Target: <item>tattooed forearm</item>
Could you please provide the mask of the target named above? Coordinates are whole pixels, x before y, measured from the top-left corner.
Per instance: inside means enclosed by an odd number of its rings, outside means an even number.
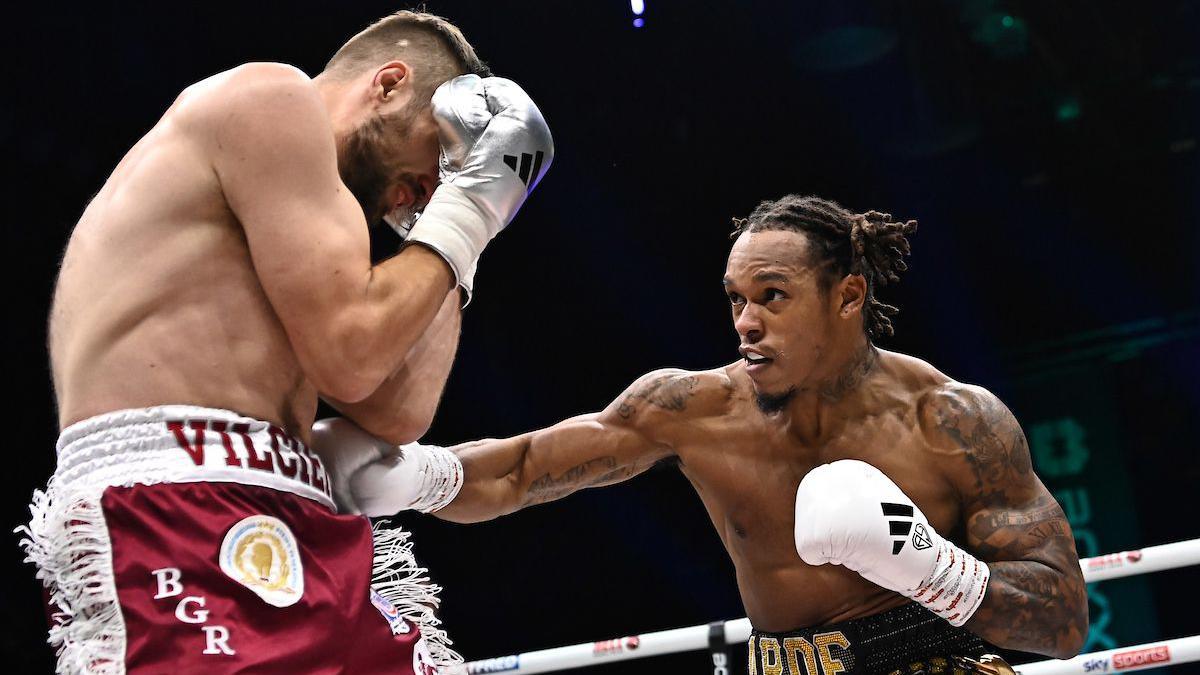
[[[523,506],[533,505],[555,500],[570,494],[581,488],[613,479],[621,470],[617,468],[617,463],[615,457],[607,456],[589,460],[569,469],[560,476],[555,477],[548,473],[532,481],[526,491],[526,498]]]
[[[999,646],[1061,657],[1074,656],[1087,633],[1086,593],[1069,526],[1061,510],[1047,493],[1025,510],[987,511],[976,514],[968,525],[975,552],[990,565],[991,575],[985,599],[968,624],[971,629]]]
[[[991,575],[984,601],[966,626],[992,643],[1006,648],[1039,653],[1060,658],[1069,658],[1077,653],[1087,634],[1086,604],[1080,619],[1078,598],[1086,593],[1081,579],[1072,579],[1057,570],[1035,561],[989,562]]]
[[[642,401],[656,407],[676,412],[685,410],[689,399],[693,396],[698,379],[691,375],[662,375],[645,381],[627,394],[618,408],[618,415],[624,419],[629,419],[635,414]]]
[[[991,577],[984,601],[966,626],[996,645],[1063,658],[1074,656],[1086,636],[1087,624],[1075,620],[1069,608],[1076,604],[1068,597],[1076,590],[1064,586],[1062,573],[1037,562],[990,562]]]

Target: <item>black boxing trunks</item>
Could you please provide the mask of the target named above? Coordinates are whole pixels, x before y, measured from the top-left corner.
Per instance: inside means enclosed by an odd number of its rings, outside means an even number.
[[[956,664],[955,657],[977,658],[995,649],[970,631],[953,625],[913,602],[877,614],[831,625],[779,633],[752,632],[749,641],[749,675],[921,675],[966,673],[970,671]]]

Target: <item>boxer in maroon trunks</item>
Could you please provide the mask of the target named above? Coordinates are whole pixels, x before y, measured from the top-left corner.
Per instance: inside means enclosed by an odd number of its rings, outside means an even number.
[[[432,611],[436,591],[403,548],[408,533],[387,529],[388,538],[375,542],[369,522],[361,517],[333,514],[329,479],[321,463],[302,442],[273,425],[213,409],[167,406],[100,415],[66,428],[59,441],[59,467],[52,489],[77,494],[99,487],[100,500],[73,501],[75,546],[84,547],[106,535],[111,545],[111,584],[102,581],[104,559],[80,548],[66,576],[87,589],[91,600],[74,620],[121,621],[125,637],[123,664],[127,672],[331,672],[401,672],[408,664],[421,675],[435,668],[426,637],[445,642]],[[407,579],[400,593],[382,593],[371,586],[373,562],[378,562],[392,580]],[[328,640],[331,625],[353,640]],[[128,473],[136,467],[138,483],[126,486]],[[114,648],[119,637],[116,630],[108,639]]]
[[[458,660],[434,616],[437,592],[413,557],[407,534],[334,509],[328,468],[306,448],[320,397],[364,429],[395,443],[414,441],[428,428],[457,347],[461,306],[469,297],[482,248],[510,221],[553,159],[550,133],[536,105],[513,81],[492,77],[459,30],[441,18],[418,12],[398,12],[376,22],[343,45],[315,79],[283,64],[249,63],[190,86],[123,158],[76,224],[65,253],[50,316],[50,355],[59,412],[58,466],[45,491],[36,492],[22,544],[47,589],[53,610],[49,642],[58,649],[58,673],[427,673]],[[413,509],[433,510],[452,497],[463,476],[434,452],[407,488]],[[367,224],[383,220],[406,240],[397,256],[372,265]]]

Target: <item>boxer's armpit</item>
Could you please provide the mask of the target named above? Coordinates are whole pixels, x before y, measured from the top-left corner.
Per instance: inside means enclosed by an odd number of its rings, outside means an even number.
[[[925,413],[935,421],[942,438],[950,440],[961,460],[949,474],[961,493],[968,548],[989,565],[991,576],[984,600],[966,626],[998,646],[1065,658],[1078,653],[1088,630],[1086,592],[1070,527],[1059,505],[1035,475],[1024,433],[1011,413],[994,395],[976,387],[959,387],[943,392]]]

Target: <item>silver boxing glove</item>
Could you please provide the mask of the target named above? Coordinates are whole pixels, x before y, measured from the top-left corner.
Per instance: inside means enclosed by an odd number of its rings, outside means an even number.
[[[439,126],[441,150],[439,165],[440,183],[408,234],[407,241],[420,243],[438,252],[449,264],[470,300],[476,263],[483,249],[511,220],[552,163],[554,148],[550,131],[538,107],[517,84],[504,78],[463,75],[442,84],[432,97],[433,114]]]

